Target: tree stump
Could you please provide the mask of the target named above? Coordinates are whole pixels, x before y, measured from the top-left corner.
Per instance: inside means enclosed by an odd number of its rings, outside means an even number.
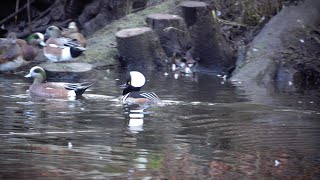
[[[146,17],[146,21],[149,26],[157,33],[160,39],[161,45],[166,54],[170,57],[172,56],[174,52],[179,51],[185,51],[190,48],[190,38],[187,31],[186,26],[181,16],[168,14],[151,14]]]
[[[165,66],[165,60],[167,57],[162,48],[158,37],[156,33],[152,31],[152,29],[148,27],[142,27],[138,28],[134,28],[121,30],[116,33],[116,37],[120,59],[121,65],[127,67],[131,70],[135,70],[148,68],[152,68],[161,66]]]
[[[182,15],[186,23],[194,48],[195,56],[200,58],[199,65],[205,67],[207,67],[216,72],[226,71],[235,65],[235,59],[234,54],[232,50],[227,44],[222,34],[221,35],[219,24],[213,16],[212,11],[208,8],[208,4],[203,2],[191,1],[185,1],[180,4],[182,11]]]
[[[43,68],[46,72],[47,76],[47,80],[56,81],[57,81],[77,82],[81,79],[87,79],[93,76],[92,75],[93,66],[87,63],[78,62],[64,63],[58,63],[44,62],[46,63],[41,63],[39,66]]]

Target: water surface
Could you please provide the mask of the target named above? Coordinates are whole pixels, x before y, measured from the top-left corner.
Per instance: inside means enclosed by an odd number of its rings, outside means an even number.
[[[320,175],[320,156],[319,152],[320,142],[320,119],[319,100],[308,94],[283,92],[275,89],[270,93],[261,94],[245,91],[241,84],[225,82],[215,75],[197,73],[194,77],[180,75],[177,80],[171,72],[157,71],[145,72],[148,81],[143,90],[156,92],[163,101],[162,105],[142,111],[129,112],[135,109],[124,109],[118,99],[122,92],[118,85],[124,84],[124,73],[115,69],[110,70],[97,70],[94,75],[95,84],[85,93],[84,98],[75,100],[31,98],[26,92],[31,82],[23,77],[23,73],[16,75],[8,75],[0,74],[0,142],[0,179],[42,179],[46,178],[61,179],[202,179],[259,179],[263,178],[284,179],[317,179]]]

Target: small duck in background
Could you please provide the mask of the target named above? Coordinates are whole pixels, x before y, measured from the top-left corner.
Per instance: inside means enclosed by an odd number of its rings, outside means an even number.
[[[51,26],[46,29],[45,37],[50,37],[46,41],[45,45],[43,49],[44,50],[44,54],[50,61],[55,62],[68,61],[73,60],[73,58],[79,57],[85,50],[85,48],[81,46],[79,42],[75,39],[66,38],[61,36],[61,31],[62,31],[59,27],[55,26]]]
[[[46,74],[44,69],[40,66],[36,66],[31,68],[29,73],[24,77],[33,77],[34,79],[33,84],[30,86],[29,91],[30,94],[46,98],[70,98],[72,99],[81,97],[85,90],[91,86],[92,84],[91,82],[75,83],[67,83],[49,82],[45,82],[46,78]]]
[[[44,37],[43,34],[39,33],[34,33],[28,36],[26,40],[16,38],[16,33],[12,32],[10,32],[7,38],[4,38],[0,39],[0,71],[10,71],[15,70],[20,67],[26,65],[36,57],[40,50],[40,43],[43,42]]]
[[[12,33],[9,33],[7,38],[1,38],[0,41],[0,71],[10,71],[15,70],[20,67],[25,65],[29,63],[23,58],[22,48],[18,45],[16,35],[14,32],[10,32]]]
[[[174,52],[171,58],[172,68],[173,71],[179,71],[188,74],[193,73],[193,70],[192,70],[196,65],[197,61],[195,61],[192,57],[190,52],[188,50],[184,56],[181,52],[176,52],[178,51]]]
[[[144,105],[148,104],[148,105],[152,104],[156,104],[162,101],[160,99],[154,92],[141,92],[140,90],[145,84],[146,80],[144,75],[138,71],[130,71],[127,77],[127,81],[125,85],[125,89],[123,91],[123,96],[121,97],[121,101],[125,104],[133,104]]]
[[[7,37],[8,33],[8,30],[6,29],[4,24],[3,23],[0,27],[0,37]]]
[[[26,38],[26,40],[21,39],[17,39],[17,44],[21,47],[22,51],[23,57],[26,61],[30,61],[34,60],[34,59],[40,51],[41,46],[42,48],[41,42],[42,44],[44,40],[44,36],[42,33],[38,32],[31,34]]]
[[[61,36],[64,37],[72,39],[76,39],[79,42],[80,46],[85,48],[87,44],[86,45],[86,40],[82,34],[80,33],[78,28],[76,24],[76,22],[70,22],[67,29],[65,29],[61,32]]]

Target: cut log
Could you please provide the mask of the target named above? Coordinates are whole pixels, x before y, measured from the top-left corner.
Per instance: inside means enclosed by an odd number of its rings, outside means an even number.
[[[173,53],[179,51],[185,51],[190,48],[190,38],[187,31],[186,26],[182,17],[177,15],[167,14],[151,14],[146,17],[146,21],[149,26],[157,33],[160,39],[161,45],[167,56],[172,57]]]
[[[93,71],[93,66],[87,63],[78,62],[64,63],[58,63],[44,62],[46,63],[41,63],[39,66],[43,68],[46,72],[47,76],[47,79],[53,81],[62,81],[73,82],[77,82],[80,80],[87,79],[91,77],[92,77]]]
[[[182,11],[182,16],[186,23],[194,48],[195,56],[198,56],[200,58],[199,65],[205,67],[207,67],[216,72],[226,71],[235,65],[235,58],[234,53],[230,47],[229,47],[220,31],[220,27],[213,15],[207,4],[203,2],[191,1],[185,1],[180,4]]]
[[[116,37],[120,59],[121,65],[129,68],[129,70],[137,70],[140,68],[152,68],[166,65],[164,64],[167,57],[162,48],[158,37],[156,33],[152,31],[152,29],[148,27],[141,27],[139,28],[134,28],[121,30],[116,33]]]

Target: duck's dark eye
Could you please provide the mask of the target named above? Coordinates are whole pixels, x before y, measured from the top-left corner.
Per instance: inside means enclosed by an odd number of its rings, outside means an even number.
[[[35,69],[34,72],[36,73],[40,73],[40,69]]]
[[[127,73],[126,77],[126,81],[127,85],[130,85],[131,83],[131,78],[130,73]]]

